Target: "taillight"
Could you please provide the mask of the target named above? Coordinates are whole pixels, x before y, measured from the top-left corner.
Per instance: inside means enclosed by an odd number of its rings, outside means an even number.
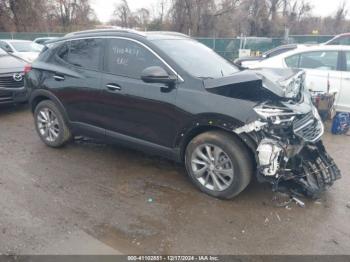
[[[32,66],[30,64],[26,64],[24,68],[24,74],[25,74],[29,73],[32,69]]]

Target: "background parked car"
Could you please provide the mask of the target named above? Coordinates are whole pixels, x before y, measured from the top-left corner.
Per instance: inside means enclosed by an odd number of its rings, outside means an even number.
[[[49,41],[58,39],[60,37],[43,37],[39,38],[34,39],[34,41],[32,42],[39,44],[39,45],[43,45],[47,42]]]
[[[42,45],[39,45],[31,41],[23,40],[0,40],[0,47],[7,52],[11,54],[29,62],[33,61],[37,58],[43,47]]]
[[[27,102],[27,92],[24,86],[23,73],[25,65],[25,62],[21,60],[10,55],[0,48],[0,104],[18,103]]]
[[[299,46],[296,44],[290,44],[286,45],[282,45],[272,49],[265,52],[260,56],[250,56],[238,58],[234,61],[234,63],[240,66],[244,67],[248,67],[256,62],[264,60],[289,51],[296,49]]]
[[[337,93],[335,105],[337,111],[350,112],[350,46],[334,46],[321,45],[317,46],[302,47],[256,63],[250,66],[252,68],[300,68],[305,70],[306,74],[306,87],[310,90],[317,92],[333,92]]]
[[[325,43],[325,45],[350,45],[350,33],[343,33],[345,34],[341,34],[336,36],[330,40]]]

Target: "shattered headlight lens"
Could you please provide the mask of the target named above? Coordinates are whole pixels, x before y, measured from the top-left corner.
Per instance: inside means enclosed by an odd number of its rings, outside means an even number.
[[[296,114],[293,111],[286,108],[277,108],[262,106],[258,106],[254,108],[254,110],[259,116],[265,120],[270,120],[273,124],[278,125],[284,123],[291,123],[294,119]]]
[[[296,114],[292,111],[288,109],[280,108],[266,107],[262,106],[258,106],[254,108],[254,110],[258,115],[264,119],[267,119],[271,117],[280,116],[291,116]]]
[[[299,93],[301,89],[304,85],[305,78],[305,74],[304,72],[300,72],[297,76],[291,78],[283,81],[280,81],[279,83],[283,88],[285,92],[285,96],[288,98],[292,98],[296,97]]]

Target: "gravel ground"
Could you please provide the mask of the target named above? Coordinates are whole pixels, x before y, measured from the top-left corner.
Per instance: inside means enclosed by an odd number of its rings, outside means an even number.
[[[40,141],[34,130],[32,115],[26,107],[0,107],[0,114],[0,254],[156,254],[317,254],[350,254],[350,170],[350,136],[333,136],[327,133],[324,138],[325,144],[342,171],[343,177],[318,201],[306,200],[306,208],[301,208],[293,204],[286,208],[277,208],[271,200],[273,196],[269,185],[253,182],[240,196],[230,201],[217,200],[198,192],[186,177],[183,167],[163,159],[147,156],[138,152],[113,146],[89,143],[72,143],[61,149],[50,149]]]

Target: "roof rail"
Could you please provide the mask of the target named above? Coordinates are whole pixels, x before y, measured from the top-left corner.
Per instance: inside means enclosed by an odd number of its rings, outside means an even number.
[[[114,32],[131,33],[136,34],[141,36],[145,36],[141,32],[133,29],[117,27],[115,26],[113,26],[109,28],[98,29],[94,29],[81,31],[73,32],[66,34],[65,37],[68,37],[80,35],[92,33],[104,33],[108,32],[112,33]]]

